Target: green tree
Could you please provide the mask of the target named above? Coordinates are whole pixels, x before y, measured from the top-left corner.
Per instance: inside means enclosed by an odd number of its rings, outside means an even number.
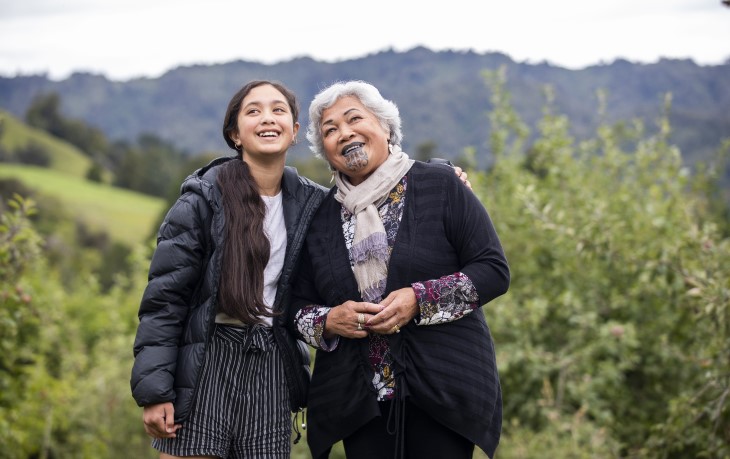
[[[60,113],[60,104],[61,106],[60,96],[56,93],[50,93],[48,94],[40,94],[34,98],[26,113],[25,117],[26,121],[29,125],[48,132],[55,135],[63,134],[63,119]]]
[[[185,157],[169,143],[151,134],[142,134],[137,140],[136,145],[118,144],[114,149],[116,154],[120,159],[116,172],[115,185],[155,196],[165,197],[171,186],[180,184],[174,183],[181,174],[183,169],[187,164]]]
[[[32,126],[43,130],[76,146],[89,156],[98,160],[103,159],[108,153],[109,146],[105,134],[100,130],[80,120],[71,119],[61,114],[61,98],[56,92],[45,94],[40,94],[34,98],[26,112],[25,118],[27,123]]]

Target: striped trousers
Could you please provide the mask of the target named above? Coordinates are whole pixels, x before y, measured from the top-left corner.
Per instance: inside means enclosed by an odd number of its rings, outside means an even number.
[[[282,360],[270,328],[258,325],[244,328],[221,325],[216,325],[216,329],[208,349],[196,397],[189,416],[177,433],[176,439],[153,439],[153,447],[165,453],[177,456],[211,456],[240,459],[288,459],[291,451],[291,413],[289,405],[289,396]]]

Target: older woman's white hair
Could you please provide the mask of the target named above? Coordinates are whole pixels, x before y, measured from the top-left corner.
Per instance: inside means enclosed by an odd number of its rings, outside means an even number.
[[[312,101],[309,108],[309,123],[306,137],[310,144],[310,148],[317,157],[324,157],[324,150],[322,134],[320,128],[321,119],[323,111],[335,104],[341,97],[352,96],[357,97],[364,106],[376,116],[385,130],[389,132],[389,144],[400,146],[402,141],[401,120],[398,109],[395,103],[384,98],[375,86],[364,81],[355,80],[344,82],[336,82],[319,92]]]

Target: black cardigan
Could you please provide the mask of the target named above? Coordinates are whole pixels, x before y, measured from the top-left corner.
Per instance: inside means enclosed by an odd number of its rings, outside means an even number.
[[[416,162],[409,172],[404,212],[390,258],[385,295],[415,282],[435,279],[460,271],[469,276],[477,290],[481,305],[505,293],[510,281],[509,268],[497,235],[487,212],[475,195],[460,182],[449,167]],[[479,310],[453,322],[427,326],[405,325],[399,334],[388,335],[393,356],[398,397],[406,397],[436,419],[476,444],[491,457],[497,447],[501,431],[502,400],[493,342],[483,313]],[[333,445],[380,413],[372,383],[373,372],[367,360],[368,339],[341,339],[333,352],[317,351],[309,396],[308,441],[313,457],[319,457]],[[303,255],[303,266],[293,289],[293,313],[308,305],[319,304],[334,307],[348,300],[361,301],[343,237],[339,203],[334,201],[334,188],[320,207],[311,225]]]

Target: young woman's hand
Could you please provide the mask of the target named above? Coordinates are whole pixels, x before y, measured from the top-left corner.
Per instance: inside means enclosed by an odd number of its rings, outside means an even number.
[[[467,173],[464,171],[458,166],[454,166],[454,170],[457,176],[462,182],[465,186],[467,186],[472,191],[472,187],[467,177]]]
[[[171,401],[163,403],[145,406],[143,412],[143,420],[146,433],[153,438],[176,438],[176,431],[182,426],[179,424],[174,424],[174,407]]]

